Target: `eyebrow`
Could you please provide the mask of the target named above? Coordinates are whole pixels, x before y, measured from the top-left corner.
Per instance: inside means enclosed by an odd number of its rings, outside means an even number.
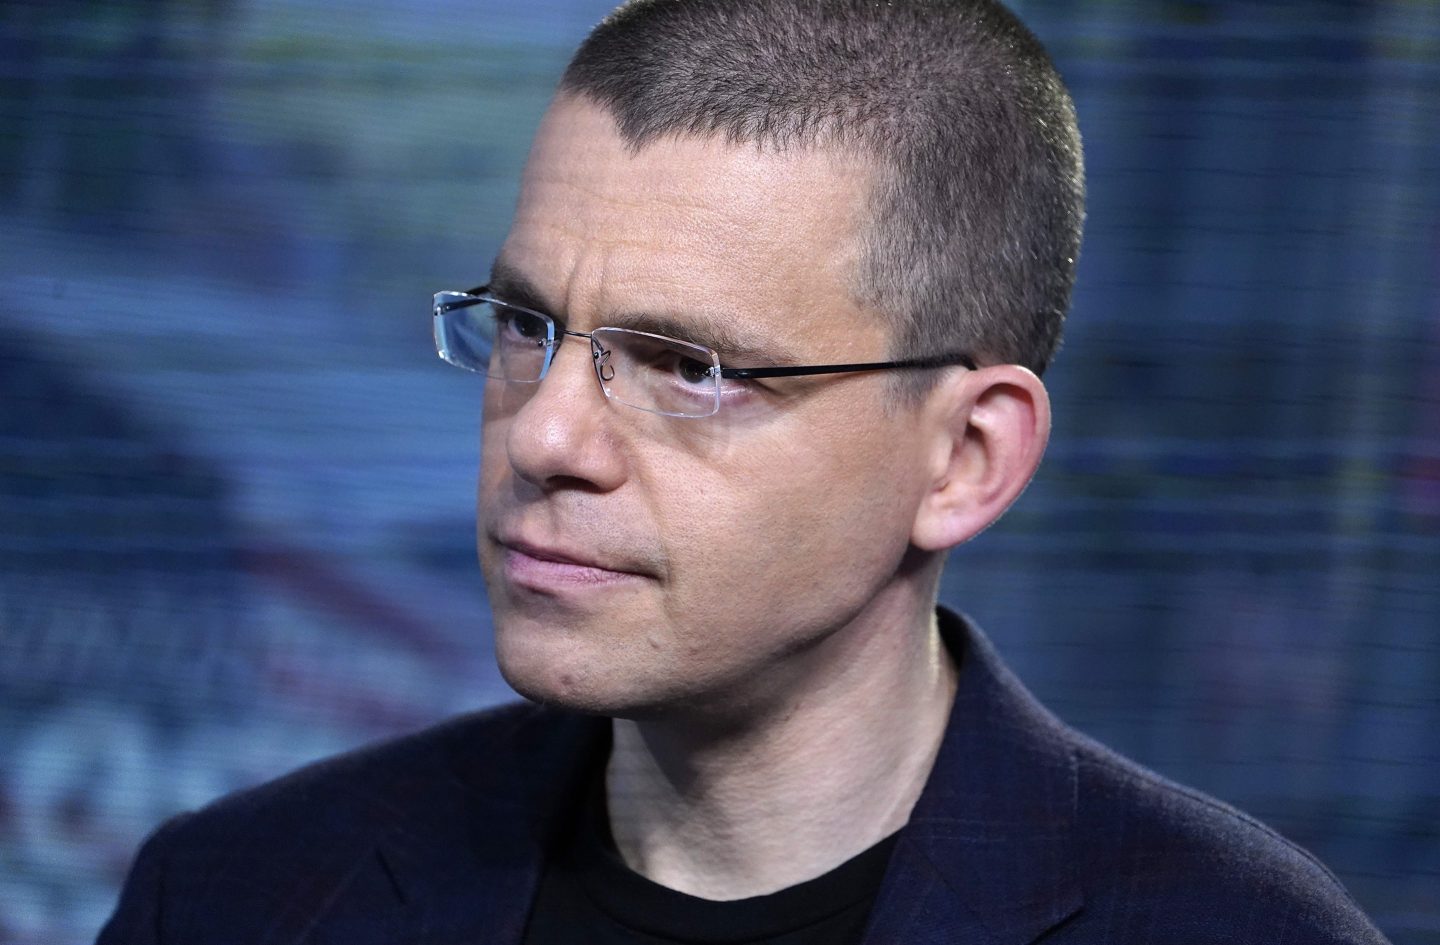
[[[606,315],[604,321],[606,326],[650,333],[705,346],[715,350],[726,367],[788,366],[798,363],[794,357],[757,337],[747,337],[724,324],[715,316],[684,317],[652,311],[629,311]],[[565,320],[557,315],[533,281],[517,268],[498,258],[492,267],[488,290],[499,299],[549,315],[563,325]]]
[[[501,300],[550,315],[551,309],[536,286],[526,275],[503,260],[497,259],[492,266],[490,278],[485,287],[492,294]]]

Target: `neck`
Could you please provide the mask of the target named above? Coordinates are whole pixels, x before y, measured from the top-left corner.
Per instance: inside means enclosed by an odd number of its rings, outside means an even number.
[[[764,702],[755,715],[717,725],[694,717],[614,721],[614,748],[606,772],[607,806],[616,846],[629,867],[666,887],[710,899],[727,900],[766,894],[821,875],[904,826],[923,787],[939,747],[954,696],[956,673],[939,637],[931,605],[907,616],[910,626],[883,625],[848,629],[834,640],[833,653],[818,654],[820,686],[792,685],[793,696]]]

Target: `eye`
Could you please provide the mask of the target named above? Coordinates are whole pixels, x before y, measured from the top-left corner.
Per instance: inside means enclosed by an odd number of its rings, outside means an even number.
[[[543,341],[547,335],[547,327],[544,319],[536,315],[504,306],[493,306],[492,315],[495,322],[496,337],[502,340],[519,341]]]
[[[690,384],[706,383],[710,380],[711,364],[683,356],[678,358],[675,370],[680,379]]]
[[[647,375],[650,381],[685,386],[700,386],[713,384],[711,362],[698,354],[701,349],[678,340],[636,332],[618,332],[606,336],[605,342],[623,358],[626,365]]]

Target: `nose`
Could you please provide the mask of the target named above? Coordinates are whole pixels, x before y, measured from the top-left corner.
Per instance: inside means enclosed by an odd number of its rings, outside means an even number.
[[[509,384],[491,392],[504,400],[496,417],[504,416],[508,424],[504,439],[510,465],[519,478],[547,492],[564,487],[604,492],[616,488],[625,479],[625,455],[616,438],[611,406],[597,381],[591,346],[581,337],[559,345],[550,368],[542,382],[532,385]],[[486,409],[487,424],[493,411]]]

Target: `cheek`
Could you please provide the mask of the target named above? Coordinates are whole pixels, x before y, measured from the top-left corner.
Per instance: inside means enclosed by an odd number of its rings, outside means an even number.
[[[497,487],[508,469],[508,459],[506,453],[506,438],[512,418],[510,414],[501,411],[495,401],[500,398],[486,397],[482,409],[482,418],[480,426],[479,486],[482,497]]]
[[[672,557],[691,566],[676,572],[694,595],[725,598],[742,607],[748,594],[772,606],[776,595],[836,594],[838,584],[872,585],[893,571],[906,551],[918,495],[914,468],[907,463],[903,444],[858,446],[849,432],[821,437],[813,427],[752,440],[744,447],[693,468],[682,489],[666,496],[675,503],[663,516],[669,522],[689,520],[689,528],[672,529],[666,540]]]

